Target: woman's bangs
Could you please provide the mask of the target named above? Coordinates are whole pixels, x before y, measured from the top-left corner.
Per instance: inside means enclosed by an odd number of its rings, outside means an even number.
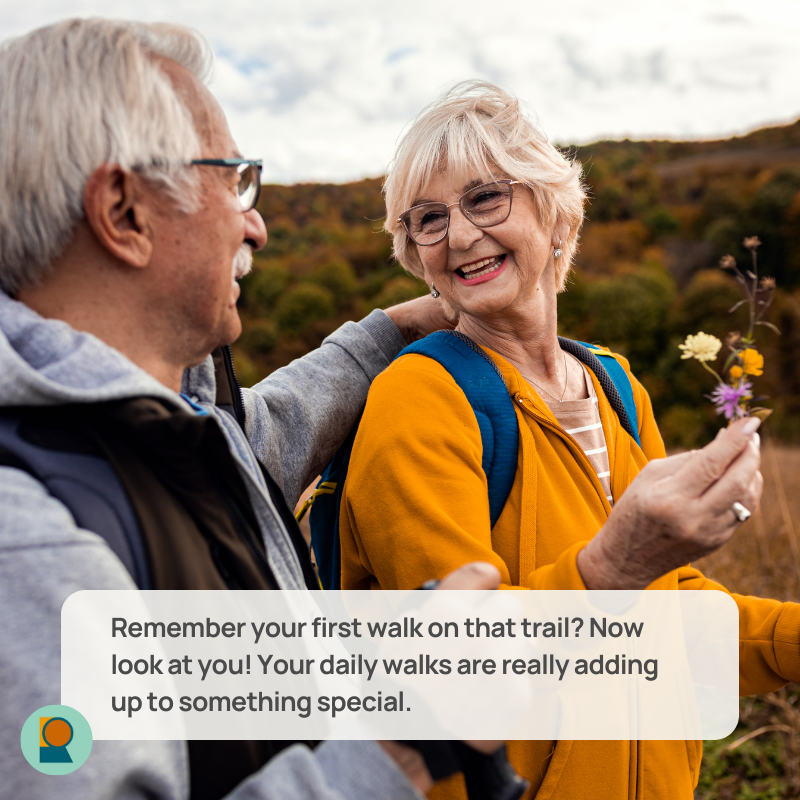
[[[462,186],[479,178],[488,183],[494,179],[499,166],[491,156],[491,149],[479,131],[465,119],[461,118],[457,130],[455,125],[449,126],[445,152],[442,155],[441,163],[445,170],[453,176],[455,185]]]

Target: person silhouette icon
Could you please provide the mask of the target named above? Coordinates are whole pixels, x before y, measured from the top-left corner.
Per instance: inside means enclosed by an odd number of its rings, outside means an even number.
[[[72,763],[72,759],[67,749],[74,736],[74,731],[71,723],[62,717],[40,717],[40,763]]]

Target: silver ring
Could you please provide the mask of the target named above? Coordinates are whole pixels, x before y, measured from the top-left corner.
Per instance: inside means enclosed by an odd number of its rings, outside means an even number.
[[[742,522],[746,521],[751,515],[750,511],[740,503],[738,501],[733,503],[731,509],[739,521]]]

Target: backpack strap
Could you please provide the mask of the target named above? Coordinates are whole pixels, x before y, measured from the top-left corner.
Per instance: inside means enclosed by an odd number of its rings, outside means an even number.
[[[225,412],[235,420],[246,436],[246,413],[242,393],[235,370],[232,352],[229,345],[224,345],[211,352],[215,371],[216,392],[215,407]],[[319,583],[310,556],[309,548],[298,525],[299,519],[295,518],[280,487],[263,464],[259,461],[259,466],[273,504],[289,536],[302,570],[305,584],[308,589],[319,589]]]
[[[516,472],[519,434],[515,408],[503,378],[498,368],[482,349],[466,336],[458,332],[447,330],[434,333],[406,347],[397,358],[409,354],[423,355],[440,363],[450,374],[464,393],[475,414],[480,429],[483,448],[482,467],[487,477],[491,527],[495,525],[509,496]]]
[[[458,332],[449,330],[436,332],[406,347],[397,357],[409,354],[424,355],[440,363],[450,374],[464,393],[473,410],[480,429],[483,449],[482,467],[487,477],[491,527],[497,522],[510,493],[516,473],[519,443],[519,429],[514,404],[498,367],[482,349],[468,337]],[[312,497],[297,514],[300,519],[310,509],[311,539],[321,586],[326,589],[341,589],[341,557],[339,537],[339,520],[342,495],[353,446],[360,418],[323,472]],[[592,346],[559,337],[561,347],[592,369],[624,428],[638,442],[636,412],[631,385],[626,373],[613,356]]]
[[[361,414],[345,440],[323,471],[314,493],[298,514],[299,520],[310,509],[309,524],[311,536],[311,548],[315,555],[319,587],[326,589],[341,589],[341,554],[339,530],[341,501],[355,439],[361,419]]]
[[[81,450],[68,441],[56,441],[52,431],[39,431],[36,425],[25,421],[24,412],[5,408],[0,415],[0,465],[24,471],[43,484],[48,493],[60,501],[69,510],[78,526],[101,536],[122,563],[140,589],[151,588],[148,561],[139,525],[126,493],[109,462],[103,458]]]
[[[631,382],[625,370],[616,358],[609,352],[593,345],[560,337],[558,337],[561,348],[570,353],[591,369],[597,378],[609,402],[616,413],[623,427],[641,448],[641,444],[638,432],[638,417]]]

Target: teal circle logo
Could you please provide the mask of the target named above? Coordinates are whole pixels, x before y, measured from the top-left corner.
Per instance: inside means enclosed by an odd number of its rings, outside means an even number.
[[[38,771],[50,775],[64,775],[73,772],[85,763],[91,752],[93,741],[91,729],[86,719],[77,711],[71,707],[60,705],[50,705],[39,709],[29,716],[23,726],[20,739],[22,752],[28,762]]]

